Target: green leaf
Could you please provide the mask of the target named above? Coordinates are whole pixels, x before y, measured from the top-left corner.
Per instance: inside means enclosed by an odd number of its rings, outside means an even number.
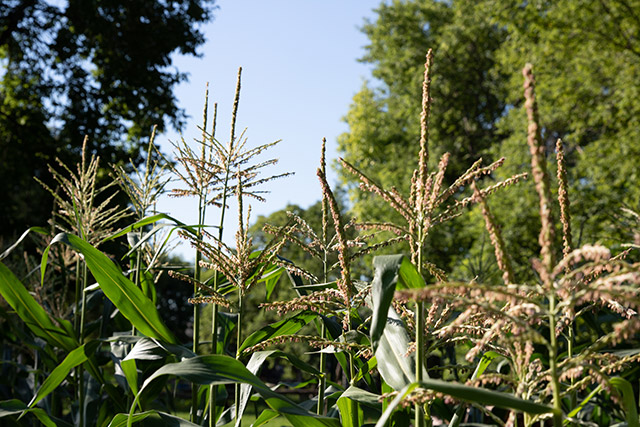
[[[277,412],[269,409],[266,409],[262,411],[262,412],[256,419],[252,425],[252,427],[257,427],[261,426],[274,419],[278,417],[279,415]]]
[[[33,407],[45,397],[55,390],[69,374],[72,369],[85,362],[94,354],[100,343],[99,341],[94,340],[79,347],[68,354],[65,358],[48,376],[42,384],[36,394],[32,399],[28,406]]]
[[[376,350],[385,328],[387,321],[387,316],[398,280],[398,271],[404,257],[403,255],[388,255],[384,256],[377,256],[373,258],[374,272],[374,276],[371,288],[371,296],[373,307],[373,311],[371,325],[371,340],[374,351]]]
[[[50,243],[62,242],[84,255],[84,259],[89,269],[104,293],[137,330],[146,335],[168,343],[177,344],[177,340],[161,319],[153,302],[147,298],[137,286],[122,274],[122,272],[108,257],[85,241],[74,235],[60,232]]]
[[[492,351],[488,351],[483,354],[470,379],[474,380],[484,373],[484,372],[496,358],[501,356],[496,352]],[[449,427],[456,427],[460,424],[462,417],[463,412],[466,406],[465,404],[460,404],[449,424]]]
[[[42,227],[31,227],[25,231],[16,242],[4,251],[0,256],[0,261],[7,257],[28,235],[32,231],[43,235],[47,235],[48,231]]]
[[[351,386],[343,392],[341,398],[348,398],[352,400],[370,407],[379,411],[381,407],[380,395],[364,390],[355,386]]]
[[[295,356],[278,350],[272,350],[268,351],[261,351],[253,353],[246,367],[252,374],[257,375],[264,362],[268,357],[279,357],[288,359],[293,366],[301,371],[309,373],[313,375],[322,375],[322,373],[312,366],[301,360]],[[241,386],[239,418],[241,419],[250,396],[252,386],[248,384],[242,384]],[[240,420],[236,420],[236,424],[237,426]]]
[[[74,337],[68,335],[67,331],[55,325],[52,319],[49,315],[35,300],[20,281],[15,276],[4,264],[0,262],[0,292],[7,302],[35,335],[45,340],[49,345],[63,349],[67,351],[72,351],[78,347],[78,343]]]
[[[37,417],[41,424],[47,427],[57,427],[56,424],[42,408],[29,408],[22,401],[15,399],[0,402],[0,418],[20,414],[18,419],[28,413],[31,413]]]
[[[251,385],[264,399],[271,408],[283,415],[296,427],[313,426],[332,426],[336,427],[340,425],[337,419],[318,416],[307,411],[289,399],[273,391],[257,377],[248,370],[241,362],[227,356],[219,355],[210,355],[206,356],[200,356],[174,363],[164,365],[145,380],[132,407],[132,411],[137,401],[148,386],[156,379],[165,375],[172,375],[199,384],[209,384],[214,385],[234,383],[243,383]]]
[[[540,414],[553,413],[555,409],[546,405],[522,399],[506,393],[469,386],[460,383],[450,382],[434,379],[428,379],[421,382],[414,382],[403,388],[389,405],[376,424],[376,427],[383,427],[389,419],[393,411],[403,399],[404,399],[414,390],[419,387],[436,391],[469,402],[476,403],[482,405],[491,405],[503,408],[524,412],[531,414]]]
[[[597,387],[586,396],[578,406],[569,412],[563,421],[563,425],[567,425],[571,423],[570,419],[576,416],[592,398],[598,394],[602,390],[602,386],[598,385]]]
[[[337,404],[342,424],[342,426],[347,427],[357,427],[362,425],[364,420],[364,415],[362,410],[358,404],[355,401],[348,397],[344,396],[344,392],[343,395],[337,400]]]
[[[181,418],[162,412],[154,410],[144,412],[135,414],[132,417],[132,423],[138,422],[150,417],[159,417],[162,421],[162,426],[175,426],[180,427],[182,426],[189,427],[198,425]],[[110,423],[108,427],[122,427],[126,426],[129,418],[127,414],[117,414]]]
[[[400,281],[399,281],[401,289],[417,289],[424,288],[426,285],[424,278],[420,274],[417,269],[415,265],[413,265],[409,259],[405,255],[402,259],[400,266],[398,270]]]
[[[631,383],[625,379],[620,377],[614,377],[609,379],[610,384],[614,386],[619,391],[622,396],[622,400],[626,415],[626,419],[628,427],[640,427],[640,422],[638,416],[637,408],[633,390]]]
[[[186,230],[195,235],[197,235],[196,226],[189,226],[174,218],[164,213],[159,213],[144,218],[118,231],[102,240],[101,243],[120,237],[130,232],[143,227],[147,225],[155,223],[160,220],[166,219],[173,222],[173,224],[158,224],[161,226],[175,226]],[[140,240],[143,242],[150,237],[153,233],[147,233],[147,235]]]
[[[120,366],[124,374],[128,384],[130,388],[134,395],[138,395],[138,376],[136,363],[135,359],[128,359],[120,361]]]
[[[239,354],[245,349],[260,343],[268,339],[286,335],[290,335],[294,334],[314,319],[318,317],[318,314],[310,311],[304,311],[291,317],[266,326],[255,332],[245,339],[243,343],[238,350]]]

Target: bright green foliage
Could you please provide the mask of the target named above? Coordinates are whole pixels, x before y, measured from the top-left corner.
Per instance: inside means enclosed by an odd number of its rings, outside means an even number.
[[[366,84],[355,96],[346,118],[350,130],[339,138],[339,149],[346,160],[384,186],[406,187],[417,151],[421,69],[427,47],[435,51],[432,91],[433,104],[429,126],[431,170],[442,152],[452,153],[446,178],[456,177],[481,155],[486,161],[506,157],[505,166],[496,171],[499,178],[529,170],[530,159],[526,145],[526,119],[522,110],[522,68],[527,61],[535,65],[541,125],[550,156],[558,136],[565,140],[570,183],[577,202],[571,206],[576,245],[599,240],[610,243],[624,237],[618,213],[623,205],[637,210],[640,203],[638,164],[640,157],[640,101],[638,82],[640,78],[640,2],[628,0],[596,2],[576,0],[527,2],[486,0],[479,2],[455,1],[449,2],[409,0],[380,5],[377,19],[362,28],[370,41],[362,61],[372,64],[375,81]],[[453,278],[496,277],[490,246],[479,216],[465,216],[464,221],[456,221],[431,233],[432,247],[427,258],[443,268],[451,268]],[[529,260],[537,251],[537,200],[531,183],[524,183],[519,189],[488,199],[504,229],[509,252],[515,255],[516,276],[527,275]],[[347,171],[340,171],[343,181],[349,186],[354,215],[363,220],[394,219],[393,212],[376,201],[376,196],[355,190],[356,178]]]
[[[53,187],[54,183],[45,170],[59,156],[67,165],[79,158],[80,146],[85,135],[89,135],[89,148],[103,159],[103,165],[110,163],[126,164],[131,157],[137,166],[142,158],[140,149],[156,123],[161,131],[170,124],[179,129],[184,123],[184,113],[178,108],[173,89],[176,84],[186,79],[186,74],[171,68],[171,55],[177,53],[195,55],[205,38],[197,26],[211,20],[214,0],[192,0],[181,2],[150,0],[94,2],[85,1],[11,0],[0,2],[0,179],[1,215],[0,236],[8,238],[31,225],[44,225],[52,206],[44,191],[32,180],[35,175]]]

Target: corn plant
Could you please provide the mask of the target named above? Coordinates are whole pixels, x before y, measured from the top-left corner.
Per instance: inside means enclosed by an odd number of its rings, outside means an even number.
[[[450,155],[444,154],[432,170],[429,163],[432,52],[426,53],[417,164],[408,189],[384,188],[354,166],[341,159],[342,166],[360,178],[362,190],[374,193],[401,215],[400,223],[347,221],[327,178],[324,140],[318,174],[322,200],[321,230],[316,230],[293,213],[285,225],[265,227],[273,237],[258,249],[249,231],[250,199],[264,201],[262,185],[287,174],[261,177],[262,170],[277,161],[256,159],[276,142],[249,148],[246,132],[235,133],[241,83],[239,71],[228,142],[222,144],[216,135],[217,103],[210,124],[207,91],[200,137],[194,148],[183,140],[175,144],[175,163],[153,161],[155,132],[149,142],[146,166],[136,177],[116,166],[117,181],[129,196],[135,218],[131,224],[114,232],[115,221],[127,217],[124,209],[111,205],[112,198],[96,201],[105,190],[97,187],[98,159],[83,156],[76,173],[62,163],[62,174],[51,168],[60,189],[54,191],[56,235],[46,241],[39,265],[13,271],[0,261],[0,292],[8,305],[1,313],[10,330],[6,336],[28,361],[35,381],[21,383],[26,396],[0,402],[0,417],[18,424],[127,426],[146,421],[183,425],[242,425],[250,400],[258,400],[268,408],[256,414],[255,426],[282,416],[294,426],[422,426],[482,422],[494,425],[576,425],[623,421],[631,427],[639,424],[631,374],[640,359],[640,352],[630,346],[640,331],[639,308],[640,265],[625,260],[638,242],[616,255],[598,243],[573,247],[569,188],[562,140],[556,143],[558,221],[552,214],[555,202],[538,116],[532,67],[524,67],[524,106],[528,119],[527,142],[540,213],[539,257],[531,261],[536,281],[523,281],[518,277],[490,202],[495,193],[526,178],[523,173],[495,183],[491,177],[505,159],[484,166],[480,159],[448,186],[444,179]],[[450,280],[446,272],[427,258],[432,228],[464,213],[472,205],[479,207],[502,277],[502,284]],[[193,340],[181,343],[157,310],[152,273],[157,272],[170,235],[175,231],[195,247],[194,275],[176,269],[169,274],[193,287]],[[275,310],[281,319],[251,331],[246,321],[248,296],[262,287],[270,294],[285,271],[298,295],[294,299],[261,303],[260,310]],[[261,370],[269,358],[294,367],[318,395],[297,403],[261,378]],[[198,198],[198,223],[190,226],[155,210],[154,202],[167,185],[166,169],[183,185],[171,193]],[[70,253],[77,253],[75,314],[57,308],[40,289],[67,274]],[[279,255],[286,241],[294,243],[320,262],[322,275],[317,277]],[[129,273],[96,247],[129,234]],[[361,257],[403,242],[409,254],[374,256],[371,280],[354,272],[353,265]],[[211,353],[199,341],[200,305],[212,303]],[[233,245],[223,240],[230,198],[236,198],[238,230]],[[297,341],[321,352],[318,365],[306,362],[286,345]],[[182,382],[191,383],[190,422],[180,418]],[[47,236],[48,230],[35,227],[0,255],[3,261],[33,231]],[[101,307],[104,315],[94,321],[84,318],[89,306]],[[15,271],[40,271],[39,284],[30,284],[33,273],[21,281]],[[220,209],[218,225],[212,227],[207,220],[212,208]],[[304,326],[316,324],[317,334],[305,333]],[[327,360],[336,361],[337,372],[329,372]],[[233,399],[226,399],[226,386],[233,386]],[[612,411],[605,415],[594,414],[594,407]],[[380,241],[386,231],[396,236]],[[626,212],[633,222],[638,214]],[[157,233],[169,227],[166,237]]]

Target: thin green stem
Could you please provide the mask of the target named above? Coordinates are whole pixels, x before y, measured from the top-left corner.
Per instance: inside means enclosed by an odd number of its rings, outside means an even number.
[[[199,345],[200,321],[200,304],[194,304],[193,319],[193,327],[192,350],[195,354],[198,354]],[[198,208],[198,223],[199,227],[197,233],[197,238],[199,242],[202,238],[202,227],[204,224],[206,208],[205,202],[206,188],[201,188],[200,190]],[[197,422],[197,412],[198,402],[197,395],[198,385],[192,382],[191,422]],[[194,278],[196,282],[200,282],[201,278],[201,268],[200,263],[201,259],[201,255],[200,251],[196,249],[194,271]],[[194,284],[193,294],[197,296],[198,290],[197,285]]]
[[[240,348],[242,341],[243,308],[244,297],[241,289],[239,289],[238,313],[237,330],[237,348]],[[242,423],[240,416],[240,391],[241,387],[240,384],[236,383],[235,388],[235,413],[236,425],[241,427]],[[236,359],[239,360],[240,358],[240,354],[238,351],[236,354]]]
[[[553,419],[554,427],[561,427],[563,424],[563,419],[560,394],[560,387],[557,369],[557,358],[558,350],[556,334],[556,312],[555,314],[556,304],[555,295],[552,289],[549,293],[549,316],[548,314],[550,339],[549,346],[549,360],[554,412]]]
[[[85,291],[87,283],[87,268],[86,263],[82,263],[82,302],[80,324],[79,338],[81,346],[84,342],[84,330],[86,307],[86,293]],[[78,407],[79,415],[79,426],[84,427],[85,423],[84,403],[85,403],[84,373],[82,365],[79,366],[77,371],[79,383],[79,409]]]
[[[416,350],[415,377],[418,382],[423,380],[423,370],[425,355],[425,337],[424,332],[425,328],[424,305],[424,301],[416,301],[415,306],[416,338]],[[423,251],[425,236],[421,224],[418,230],[418,239],[417,268],[420,275],[422,275],[423,255]],[[425,427],[425,415],[423,406],[418,403],[414,404],[414,427]]]

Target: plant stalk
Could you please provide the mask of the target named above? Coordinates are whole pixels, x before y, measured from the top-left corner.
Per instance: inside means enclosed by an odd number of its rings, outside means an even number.
[[[242,333],[243,311],[244,308],[243,305],[244,296],[241,289],[239,289],[239,302],[238,309],[237,332],[237,348],[240,348],[242,341]],[[241,427],[242,423],[240,416],[240,391],[241,387],[239,383],[235,383],[235,394],[234,398],[235,404],[235,412],[236,426]],[[236,360],[240,360],[240,353],[236,351]]]
[[[552,289],[549,293],[549,331],[550,335],[549,352],[549,361],[554,410],[553,417],[553,421],[554,427],[562,427],[563,423],[563,419],[560,394],[560,387],[557,369],[557,356],[558,350],[556,334],[556,319],[555,308],[556,304],[555,295]]]

